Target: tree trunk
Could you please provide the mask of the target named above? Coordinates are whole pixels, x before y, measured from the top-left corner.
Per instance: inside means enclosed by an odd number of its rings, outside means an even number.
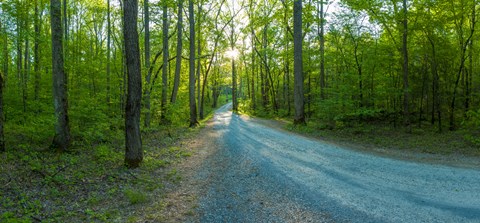
[[[5,75],[6,77],[5,67],[2,68],[5,73],[1,72],[0,73],[0,152],[5,152],[6,150],[5,146],[4,129],[4,124],[5,118],[4,120],[3,101],[3,97],[4,81],[4,77]],[[3,31],[2,22],[0,19],[0,32],[2,36],[3,37]],[[6,46],[7,42],[6,43],[6,39],[7,38],[2,38],[2,44]],[[5,66],[5,64],[7,60],[4,56],[3,60],[4,59],[3,65]],[[3,56],[7,55],[5,54],[5,52]]]
[[[404,96],[403,101],[404,125],[410,128],[409,100],[409,88],[408,77],[409,73],[408,66],[408,53],[407,38],[408,33],[407,12],[407,7],[406,0],[403,0],[403,26],[402,43],[403,65],[403,90]],[[408,130],[411,131],[410,129]]]
[[[125,114],[125,136],[126,142],[125,163],[128,168],[137,168],[143,159],[143,154],[140,130],[140,117],[141,99],[142,87],[140,58],[139,41],[137,25],[138,7],[138,0],[124,0],[124,7],[123,15],[124,19],[124,27],[123,31],[125,48],[126,64],[128,76],[128,87],[127,100]]]
[[[51,29],[52,35],[51,39],[52,43],[52,63],[53,85],[53,93],[55,113],[56,120],[55,127],[55,135],[51,147],[58,150],[63,151],[67,150],[70,144],[70,133],[68,111],[67,81],[64,69],[63,52],[63,40],[61,9],[61,5],[60,0],[51,0],[51,7],[50,11],[51,17]]]
[[[190,118],[190,127],[194,127],[194,126],[198,125],[197,116],[196,104],[195,93],[195,26],[194,13],[193,0],[189,0],[189,4],[188,8],[189,14],[189,18],[190,44],[189,67],[189,96]]]
[[[2,152],[6,151],[4,133],[4,124],[5,118],[4,120],[3,102],[3,96],[4,82],[3,75],[5,74],[0,73],[0,152]]]
[[[176,59],[174,83],[174,84],[171,97],[171,103],[175,103],[176,101],[178,91],[180,82],[180,75],[181,69],[182,53],[183,43],[182,39],[183,27],[183,0],[179,0],[178,3],[178,13],[177,34],[177,45],[176,54],[177,52]]]
[[[353,34],[350,35],[352,35],[352,39],[354,42],[354,54],[355,62],[358,74],[359,82],[358,81],[359,91],[359,97],[360,107],[362,107],[364,106],[363,93],[363,87],[362,68],[362,64],[358,57],[358,43],[353,36]]]
[[[24,66],[22,74],[22,98],[23,106],[24,118],[26,121],[27,103],[27,98],[28,94],[27,89],[28,80],[27,79],[29,75],[29,68],[30,64],[29,55],[29,39],[28,37],[29,35],[28,32],[25,38],[25,49],[24,54],[25,52],[24,61]],[[28,25],[26,22],[25,27],[28,27]]]
[[[63,0],[63,26],[65,45],[68,40],[68,22],[67,18],[68,20],[67,13],[67,0]],[[64,49],[66,48],[65,46]]]
[[[18,90],[20,91],[22,88],[22,82],[21,80],[23,75],[22,66],[23,59],[22,42],[23,42],[22,37],[22,31],[23,29],[22,24],[20,18],[21,15],[19,14],[16,21],[17,29],[16,28],[17,36],[16,46],[17,48],[17,53],[16,58],[17,56],[17,62],[16,66],[17,70],[16,71],[18,82]],[[22,7],[19,4],[18,2],[17,7]],[[21,94],[21,92],[18,93]]]
[[[252,41],[252,67],[251,90],[251,96],[252,110],[256,111],[256,100],[255,81],[255,65],[256,67],[255,60],[255,48],[254,31],[253,27],[251,31],[252,33],[252,37],[251,35]]]
[[[303,43],[302,28],[302,0],[295,0],[294,3],[293,15],[294,25],[294,97],[295,111],[294,124],[306,124],[304,110],[304,104],[303,81],[303,70],[302,47]]]
[[[145,34],[144,38],[145,62],[145,68],[148,72],[150,69],[150,40],[149,19],[149,4],[148,0],[144,0],[144,20]],[[151,108],[150,95],[151,93],[149,89],[151,80],[151,75],[150,73],[146,75],[146,84],[147,86],[145,90],[144,101],[145,113],[144,122],[144,126],[148,128],[149,126],[150,128],[151,118]],[[162,111],[162,116],[163,114],[163,109]]]
[[[1,32],[3,32],[3,55],[3,62],[2,66],[3,74],[3,85],[6,86],[7,76],[8,78],[9,64],[9,58],[8,43],[8,39],[6,31],[6,26],[2,27],[4,28],[0,27],[0,33]],[[0,22],[0,26],[1,26],[1,20]]]
[[[232,76],[232,110],[235,112],[239,111],[238,110],[238,102],[237,95],[238,97],[237,88],[237,80],[236,69],[235,60],[232,56],[231,60]]]
[[[469,111],[470,107],[471,93],[471,87],[473,79],[472,80],[473,72],[473,66],[474,68],[473,61],[473,49],[474,43],[473,45],[474,39],[472,38],[470,39],[469,48],[469,52],[468,56],[469,60],[469,68],[467,73],[466,82],[465,102],[464,104],[465,108],[465,114]],[[472,24],[476,24],[476,15],[475,4],[473,4],[472,11]]]
[[[319,36],[320,40],[320,81],[321,99],[325,99],[325,92],[324,94],[325,88],[325,66],[324,68],[325,60],[325,47],[324,28],[324,4],[323,0],[321,0],[320,3],[320,19],[319,17],[320,23],[320,32]]]
[[[441,102],[439,84],[439,78],[437,65],[436,58],[436,54],[435,45],[432,39],[430,37],[429,39],[430,43],[432,47],[432,62],[433,84],[433,106],[431,106],[435,109],[432,109],[432,124],[434,124],[434,114],[437,113],[438,123],[438,130],[441,134],[442,130],[442,124],[441,107]]]
[[[110,109],[110,104],[111,98],[110,100],[111,95],[110,90],[110,83],[111,61],[110,63],[111,57],[111,27],[110,8],[110,0],[107,0],[107,53],[107,58],[106,77],[106,82],[107,80],[106,87],[106,99],[107,105]]]
[[[34,26],[34,33],[35,31],[34,38],[34,74],[35,78],[34,89],[34,99],[37,101],[39,99],[40,85],[40,57],[39,52],[40,26],[39,9],[38,4],[38,0],[35,0],[35,5]]]
[[[167,84],[168,70],[169,49],[168,46],[168,10],[167,5],[165,0],[164,0],[163,11],[163,20],[162,24],[163,40],[163,59],[162,78],[162,82],[161,103],[161,122],[165,122],[166,120],[166,115],[165,117],[167,105],[167,98],[168,82]]]
[[[201,44],[201,20],[202,14],[201,16],[202,10],[201,3],[199,3],[198,8],[198,18],[196,22],[197,30],[198,34],[196,38],[197,42],[197,68],[196,73],[197,89],[196,87],[197,93],[197,98],[198,108],[199,118],[203,120],[203,101],[201,101],[201,59],[200,59],[202,51],[200,50],[202,49]],[[204,82],[206,81],[205,79]]]

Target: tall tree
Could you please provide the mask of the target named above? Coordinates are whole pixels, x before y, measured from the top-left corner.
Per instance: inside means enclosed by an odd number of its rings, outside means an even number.
[[[141,99],[142,87],[140,58],[139,41],[137,25],[138,7],[138,0],[125,0],[124,3],[123,18],[124,24],[123,31],[125,50],[127,72],[128,74],[128,87],[127,100],[125,114],[125,138],[126,142],[125,163],[128,168],[137,168],[143,159],[143,154],[140,130],[140,117]]]
[[[2,42],[3,59],[2,68],[4,77],[3,84],[5,85],[6,80],[8,76],[9,66],[9,55],[8,42],[8,38],[6,30],[6,25],[4,25],[2,29],[2,27],[0,27],[0,32],[2,33],[2,37],[3,43]],[[3,18],[1,18],[0,21],[1,24]]]
[[[4,76],[3,72],[0,72],[0,152],[4,152],[6,150],[5,146],[4,131],[4,119],[3,102],[3,98],[4,80]],[[0,32],[2,35],[3,36],[2,20],[0,18]],[[7,43],[5,38],[4,38],[1,39],[2,44],[6,45]],[[5,60],[6,60],[6,58],[2,58]]]
[[[145,61],[145,70],[149,71],[150,65],[150,31],[149,4],[148,0],[144,0],[144,20],[145,34],[144,39]],[[151,78],[150,74],[146,74],[146,84],[147,86],[145,90],[145,95],[144,99],[145,111],[144,123],[145,127],[149,127],[150,126],[151,118],[151,109],[150,94],[151,94],[149,86],[150,86]],[[163,116],[163,109],[162,111],[162,118]]]
[[[167,83],[168,71],[169,52],[168,41],[168,12],[167,1],[163,0],[163,16],[162,20],[163,20],[162,24],[163,42],[163,59],[162,78],[162,82],[161,103],[161,121],[165,121],[166,118],[165,113],[166,115],[167,99],[167,91],[168,87]]]
[[[302,26],[302,0],[295,0],[294,3],[293,13],[294,31],[293,30],[294,38],[294,99],[295,111],[294,124],[306,124],[305,118],[304,107],[303,76],[303,70],[302,47],[303,43]]]
[[[51,29],[52,37],[51,35],[52,47],[52,63],[53,85],[53,94],[55,113],[56,120],[55,127],[55,135],[51,147],[58,150],[63,151],[69,148],[71,138],[70,134],[68,110],[67,81],[64,69],[63,52],[63,35],[62,26],[61,5],[60,0],[50,0],[51,7],[50,11],[51,21]]]
[[[325,18],[324,7],[324,1],[320,0],[319,5],[320,5],[318,11],[318,17],[320,29],[319,29],[320,49],[320,81],[321,99],[325,99],[325,70],[325,46],[324,25]]]
[[[170,102],[175,104],[177,98],[178,90],[180,82],[181,62],[182,60],[183,40],[183,0],[178,0],[178,4],[177,19],[178,17],[177,26],[177,45],[176,54],[177,52],[176,59],[175,69],[174,84]]]
[[[403,67],[403,90],[404,96],[403,101],[404,121],[404,125],[409,127],[410,123],[409,100],[409,84],[408,79],[409,73],[408,66],[409,68],[408,62],[409,64],[408,57],[408,45],[407,41],[408,35],[408,21],[407,12],[408,14],[407,5],[407,0],[403,0],[403,5],[402,3],[403,11],[403,18],[402,25],[403,23],[402,42],[402,48],[403,64],[402,69]]]
[[[39,96],[40,86],[40,57],[39,53],[40,35],[40,18],[39,11],[38,0],[35,0],[34,25],[34,74],[35,78],[34,91],[34,100],[38,100]]]
[[[106,97],[106,101],[108,106],[110,106],[110,93],[110,85],[111,85],[110,81],[111,77],[110,78],[111,68],[111,11],[110,0],[107,0],[107,53],[106,51],[107,55],[106,76],[107,80],[106,91],[107,89]]]
[[[189,0],[188,13],[189,11],[189,18],[190,44],[189,67],[189,96],[190,118],[190,127],[194,127],[198,124],[197,115],[196,105],[195,92],[195,26],[194,13],[193,0]]]

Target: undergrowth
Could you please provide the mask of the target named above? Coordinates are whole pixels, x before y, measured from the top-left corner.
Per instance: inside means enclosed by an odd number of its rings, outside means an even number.
[[[141,131],[144,149],[144,160],[139,168],[131,170],[124,167],[124,137],[121,118],[110,117],[103,115],[103,111],[90,109],[88,117],[76,114],[77,123],[72,124],[72,134],[73,142],[70,151],[59,153],[48,150],[53,134],[53,120],[49,117],[31,120],[31,125],[24,125],[25,122],[7,122],[6,131],[7,151],[0,155],[0,222],[135,222],[146,219],[152,214],[145,211],[145,207],[160,203],[165,192],[166,185],[178,184],[182,175],[171,167],[175,162],[192,155],[181,142],[193,136],[201,130],[204,120],[199,128],[192,129],[187,127],[188,123],[176,118],[168,125],[160,125],[152,123],[152,127]],[[207,119],[211,117],[213,109],[207,106]],[[92,119],[81,123],[80,119]],[[101,115],[93,120],[92,115]]]
[[[327,122],[311,120],[304,126],[295,126],[290,122],[285,127],[286,129],[294,132],[311,136],[325,140],[335,142],[352,144],[360,146],[364,148],[374,148],[399,150],[422,153],[447,155],[454,154],[467,156],[480,157],[480,141],[476,140],[480,137],[480,132],[469,129],[462,129],[455,131],[444,131],[440,133],[433,127],[426,124],[423,127],[413,126],[409,129],[405,127],[397,126],[376,122],[363,122],[341,126],[337,125],[333,127]]]

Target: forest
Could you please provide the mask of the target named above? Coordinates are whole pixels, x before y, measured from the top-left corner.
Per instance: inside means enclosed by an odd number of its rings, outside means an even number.
[[[480,151],[480,27],[478,23],[480,8],[479,0],[244,0],[49,0],[2,0],[0,7],[0,148],[4,162],[0,176],[7,189],[0,192],[1,197],[15,197],[24,203],[2,198],[0,220],[23,216],[39,218],[42,207],[22,185],[27,177],[30,185],[52,185],[59,190],[46,192],[60,195],[82,189],[76,184],[84,178],[96,180],[110,168],[119,166],[123,162],[130,168],[143,167],[143,176],[166,164],[154,159],[188,155],[178,152],[175,145],[183,136],[195,134],[221,105],[231,101],[235,113],[285,121],[289,130],[309,134],[328,134],[376,135],[375,129],[404,137],[415,136],[454,139],[453,149],[441,153],[455,153],[478,156]],[[125,181],[133,188],[137,179],[122,175],[123,169],[106,190]],[[86,219],[102,219],[118,213],[100,216],[85,212]],[[99,172],[79,174],[75,166],[86,171],[101,165]],[[48,219],[64,215],[60,210],[48,210]],[[26,173],[18,179],[13,179],[17,173]],[[170,172],[165,175],[171,179],[176,174]],[[127,192],[112,191],[128,197]],[[23,210],[16,210],[17,205],[23,205]]]

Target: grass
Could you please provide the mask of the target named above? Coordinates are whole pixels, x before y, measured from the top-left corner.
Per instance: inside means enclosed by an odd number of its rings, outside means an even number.
[[[285,125],[285,129],[298,133],[333,142],[360,147],[369,150],[375,149],[392,150],[419,153],[446,155],[460,155],[472,157],[480,157],[480,144],[470,139],[477,139],[480,133],[466,129],[454,131],[446,131],[439,133],[434,128],[429,125],[424,125],[421,129],[417,126],[413,127],[409,133],[406,128],[380,123],[359,123],[352,125],[332,128],[323,124],[319,121],[314,121],[310,120],[306,126],[294,126],[290,121]]]
[[[162,199],[166,192],[166,187],[180,183],[181,174],[171,165],[181,160],[192,155],[182,142],[193,137],[199,132],[205,121],[201,121],[200,128],[190,129],[185,125],[158,126],[142,131],[142,135],[144,151],[144,160],[139,168],[132,170],[125,168],[123,163],[124,149],[123,131],[119,128],[110,129],[109,125],[105,126],[109,131],[97,130],[92,133],[84,132],[73,134],[75,140],[70,151],[62,153],[41,150],[51,143],[51,132],[43,132],[39,134],[27,133],[23,130],[12,128],[5,128],[12,130],[6,134],[9,147],[6,152],[0,154],[0,222],[129,222],[148,221],[150,216],[155,216],[162,206]],[[213,109],[209,107],[206,112],[207,119],[211,117]]]

